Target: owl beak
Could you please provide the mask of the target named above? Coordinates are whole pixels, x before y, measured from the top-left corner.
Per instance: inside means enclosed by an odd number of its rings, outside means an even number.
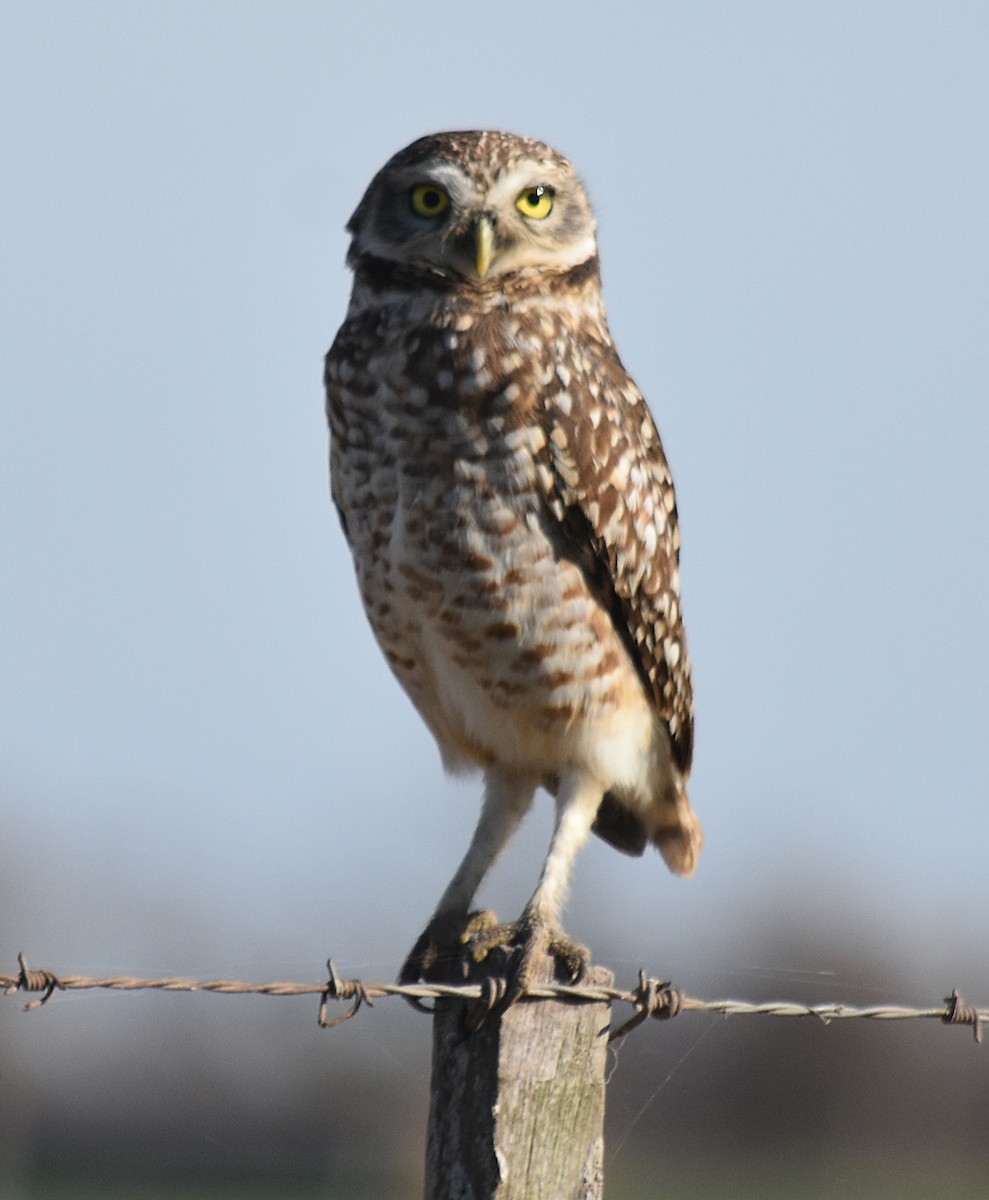
[[[492,262],[494,247],[494,228],[489,216],[483,215],[478,218],[475,228],[475,263],[478,276],[482,278],[486,275]]]

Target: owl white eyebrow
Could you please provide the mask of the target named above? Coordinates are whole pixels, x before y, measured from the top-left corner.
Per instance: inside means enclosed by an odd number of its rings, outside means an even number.
[[[473,183],[463,170],[455,164],[440,160],[428,162],[404,169],[398,179],[398,183],[405,183],[409,188],[425,183],[435,184],[445,189],[458,204],[470,204],[480,199],[480,195]]]

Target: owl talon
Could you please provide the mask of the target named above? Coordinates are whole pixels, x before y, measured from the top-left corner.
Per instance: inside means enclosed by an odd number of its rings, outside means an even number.
[[[472,958],[470,947],[472,939],[497,925],[497,916],[487,909],[457,916],[439,915],[433,917],[417,940],[402,966],[398,979],[399,984],[413,984],[420,981],[458,983],[467,978]]]
[[[587,948],[570,940],[560,929],[532,917],[524,916],[517,922],[492,927],[470,937],[469,950],[474,963],[484,962],[493,952],[500,951],[507,957],[506,969],[507,989],[503,1009],[513,1005],[532,987],[549,980],[570,984],[579,983],[586,975],[590,962],[590,953]]]

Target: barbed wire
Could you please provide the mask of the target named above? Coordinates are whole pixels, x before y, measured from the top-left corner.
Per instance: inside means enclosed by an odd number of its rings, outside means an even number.
[[[59,991],[98,989],[124,991],[212,992],[227,995],[320,996],[319,1025],[328,1029],[353,1017],[364,1004],[372,1006],[375,999],[400,995],[422,1011],[433,1012],[423,1001],[451,999],[468,1003],[468,1023],[475,1028],[506,998],[507,980],[493,975],[476,984],[392,984],[340,978],[331,958],[327,963],[327,979],[317,983],[277,982],[261,983],[169,977],[163,978],[60,976],[49,970],[32,970],[21,952],[16,975],[0,974],[0,987],[7,996],[18,992],[42,994],[24,1005],[24,1012],[42,1007]],[[707,1000],[695,998],[640,971],[638,985],[632,989],[595,985],[542,984],[526,988],[521,998],[561,1000],[588,1003],[629,1003],[636,1012],[609,1035],[612,1041],[624,1036],[648,1018],[664,1020],[690,1011],[736,1016],[812,1017],[825,1024],[847,1019],[890,1020],[936,1019],[945,1024],[971,1026],[977,1044],[982,1042],[982,1022],[989,1022],[989,1011],[966,1003],[955,988],[940,1006],[921,1008],[893,1005],[858,1007],[835,1003],[808,1005],[792,1001],[750,1002],[733,999]],[[331,1001],[350,1003],[348,1010],[331,1017],[329,1011]]]

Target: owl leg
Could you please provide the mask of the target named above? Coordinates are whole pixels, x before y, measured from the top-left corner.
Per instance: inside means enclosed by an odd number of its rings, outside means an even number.
[[[561,776],[556,797],[556,820],[552,840],[537,888],[516,924],[481,932],[470,939],[475,958],[482,957],[496,946],[515,946],[516,954],[509,972],[508,1003],[513,1003],[530,985],[539,981],[547,955],[553,960],[556,976],[570,982],[580,980],[589,965],[589,950],[566,937],[560,922],[560,912],[565,899],[574,862],[590,833],[603,793],[600,783],[583,772],[571,769]]]
[[[477,931],[493,926],[497,920],[489,913],[469,913],[469,907],[480,884],[518,827],[529,808],[536,788],[535,780],[503,774],[492,770],[487,773],[482,809],[476,829],[464,858],[442,896],[433,916],[406,959],[399,974],[399,983],[410,983],[422,979],[441,979],[449,976],[456,963],[462,959],[467,943]]]

